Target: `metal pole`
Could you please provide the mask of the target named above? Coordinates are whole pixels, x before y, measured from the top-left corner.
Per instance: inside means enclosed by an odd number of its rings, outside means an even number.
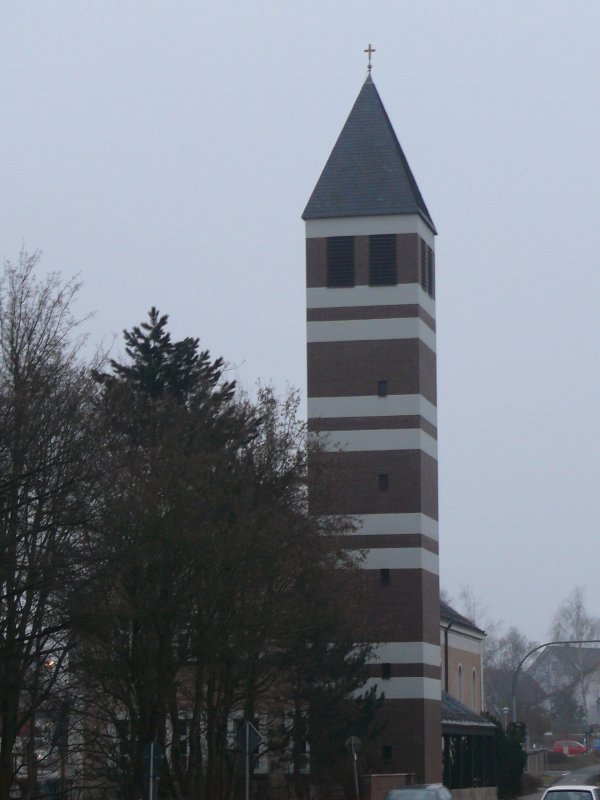
[[[153,800],[153,793],[154,771],[154,740],[150,745],[150,752],[149,775],[149,800]]]
[[[449,677],[448,673],[449,667],[449,655],[448,651],[449,645],[449,631],[454,623],[450,622],[444,629],[444,682],[445,686],[444,687],[446,693],[449,693]]]
[[[357,767],[357,758],[354,746],[354,740],[351,743],[353,762],[354,775],[355,783],[356,799],[360,800],[359,786],[358,782]]]
[[[245,744],[246,756],[246,777],[245,796],[246,800],[249,800],[250,788],[250,754],[249,749],[250,727],[248,722],[246,722],[246,740]]]

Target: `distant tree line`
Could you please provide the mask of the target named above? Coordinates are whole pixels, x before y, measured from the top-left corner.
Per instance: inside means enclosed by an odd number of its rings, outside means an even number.
[[[600,695],[600,643],[550,647],[531,656],[522,666],[516,686],[518,719],[525,724],[529,743],[544,743],[545,734],[552,733],[551,739],[569,738],[573,734],[592,733],[598,717],[600,702],[595,702]],[[530,640],[514,625],[504,630],[501,623],[489,618],[485,608],[467,587],[462,587],[456,604],[470,620],[486,631],[483,653],[485,709],[496,719],[503,719],[503,709],[511,708],[513,676],[521,660],[540,643]],[[559,603],[548,631],[547,641],[567,641],[600,640],[600,620],[586,610],[584,589],[576,586],[569,595]]]
[[[201,349],[198,338],[171,339],[167,316],[151,308],[147,321],[126,331],[124,360],[84,357],[82,321],[73,317],[78,284],[55,275],[36,278],[39,255],[22,253],[17,263],[5,265],[0,288],[0,800],[8,800],[13,784],[20,783],[26,798],[34,798],[42,771],[52,764],[61,778],[59,792],[77,785],[135,800],[143,797],[147,748],[153,742],[163,755],[157,787],[160,797],[214,799],[231,797],[242,759],[232,744],[242,721],[254,721],[265,738],[262,748],[285,765],[298,797],[304,796],[307,751],[325,780],[337,778],[346,760],[343,743],[350,733],[368,737],[379,702],[373,691],[363,692],[371,646],[357,642],[352,610],[361,599],[339,589],[358,564],[344,547],[344,535],[352,531],[352,521],[319,515],[327,484],[319,470],[319,449],[308,441],[294,392],[279,400],[271,388],[260,388],[255,399],[242,396],[227,377],[224,361]]]

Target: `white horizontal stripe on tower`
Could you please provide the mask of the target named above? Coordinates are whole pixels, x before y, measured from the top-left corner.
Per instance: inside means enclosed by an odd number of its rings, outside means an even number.
[[[434,234],[419,214],[406,214],[404,215],[382,215],[320,219],[306,221],[305,226],[306,238],[319,238],[333,236],[356,236],[386,234],[394,234],[417,233],[433,248],[435,243]]]
[[[308,418],[323,417],[331,418],[340,417],[365,417],[419,415],[437,427],[437,408],[420,394],[405,394],[403,395],[389,395],[381,397],[371,395],[363,396],[349,396],[308,398]]]
[[[373,341],[408,339],[419,339],[434,352],[436,351],[436,336],[430,327],[418,317],[404,318],[307,322],[307,339],[309,343],[324,342]]]
[[[367,514],[350,516],[359,525],[354,533],[344,535],[392,535],[419,534],[438,541],[438,522],[432,518],[422,513],[383,513],[381,514]],[[347,519],[341,515],[328,515],[332,519]]]
[[[394,677],[385,680],[370,678],[363,685],[359,694],[376,685],[379,691],[384,693],[386,700],[394,699],[398,700],[405,699],[423,699],[441,701],[441,681],[436,679],[420,677]]]
[[[368,663],[381,663],[379,662],[398,664],[420,663],[440,667],[441,650],[440,646],[422,642],[389,642],[377,645],[373,652],[373,656],[368,661]]]
[[[328,431],[310,434],[313,438],[318,440],[325,451],[336,451],[340,449],[346,452],[383,451],[404,450],[421,450],[433,458],[437,460],[437,441],[419,428],[408,428],[406,429],[355,430]]]
[[[393,548],[373,548],[365,550],[365,558],[360,564],[361,569],[420,569],[435,575],[439,575],[439,556],[423,548],[408,548],[397,547]]]
[[[382,287],[361,286],[338,288],[307,288],[307,309],[364,307],[373,306],[408,305],[421,305],[431,317],[435,319],[435,302],[422,288],[419,283],[408,283]]]
[[[438,541],[438,522],[425,514],[419,513],[389,513],[385,514],[366,514],[358,516],[359,526],[355,533],[366,535],[395,534],[420,534]]]

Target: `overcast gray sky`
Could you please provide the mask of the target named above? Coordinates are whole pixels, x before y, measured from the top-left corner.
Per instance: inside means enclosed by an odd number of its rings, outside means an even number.
[[[305,388],[304,230],[300,215],[366,75],[365,46],[375,46],[373,77],[439,231],[437,258],[441,583],[456,598],[462,583],[470,587],[492,616],[543,642],[556,606],[577,585],[585,586],[589,613],[600,616],[598,304],[600,300],[598,221],[600,206],[600,4],[597,0],[385,1],[222,2],[143,0],[32,0],[4,5],[0,20],[0,256],[14,260],[21,245],[44,250],[43,266],[84,279],[78,310],[97,312],[89,327],[95,341],[105,340],[140,321],[152,303],[170,314],[174,335],[200,335],[203,344],[236,365],[240,383],[249,388],[258,379]]]

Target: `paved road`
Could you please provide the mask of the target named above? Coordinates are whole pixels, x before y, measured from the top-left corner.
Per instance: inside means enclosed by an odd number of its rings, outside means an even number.
[[[587,784],[598,785],[600,780],[600,766],[597,764],[571,771],[563,775],[554,785],[577,784]]]
[[[564,785],[575,784],[584,785],[588,784],[595,785],[600,785],[600,765],[596,764],[587,767],[567,772],[555,773],[560,776],[553,785]],[[527,795],[521,797],[520,800],[540,800],[544,790]]]

